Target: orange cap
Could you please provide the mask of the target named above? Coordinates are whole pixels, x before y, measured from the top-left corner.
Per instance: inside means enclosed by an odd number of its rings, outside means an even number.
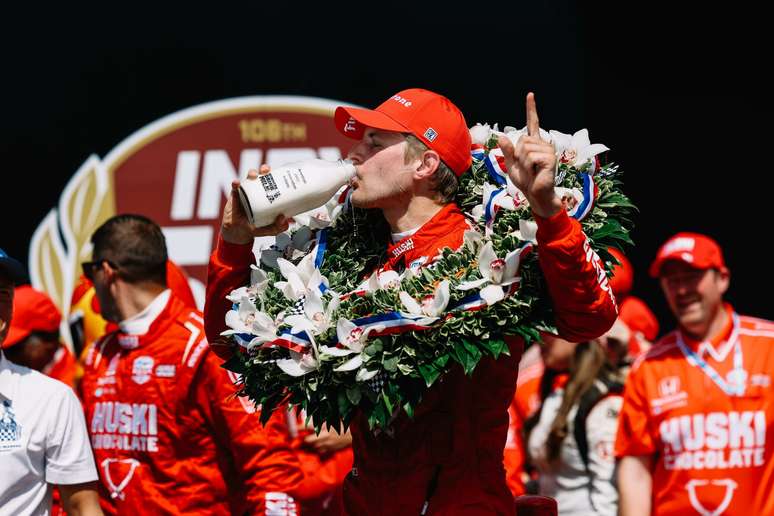
[[[675,235],[665,242],[659,250],[655,259],[650,268],[650,275],[655,278],[660,275],[663,264],[667,261],[681,261],[696,269],[707,269],[711,268],[724,269],[725,265],[721,249],[717,242],[708,236],[687,232],[682,232]]]
[[[615,248],[609,246],[608,250],[621,264],[613,266],[612,273],[609,283],[616,297],[622,297],[626,295],[631,291],[633,284],[633,267],[631,263],[622,252]]]
[[[653,342],[657,338],[659,331],[659,324],[655,315],[645,303],[640,299],[633,296],[629,296],[624,300],[619,308],[619,317],[633,332],[641,332],[647,340]]]
[[[58,332],[61,319],[61,315],[58,309],[49,296],[42,292],[34,289],[29,285],[23,285],[15,289],[13,304],[13,315],[6,339],[1,347],[7,348],[18,343],[36,331],[49,333]]]
[[[470,152],[471,138],[463,113],[446,97],[424,89],[406,89],[389,98],[374,110],[349,107],[337,107],[334,118],[337,129],[345,136],[359,141],[368,127],[382,130],[413,134],[429,147],[438,153],[442,161],[459,177],[470,167],[472,160]]]

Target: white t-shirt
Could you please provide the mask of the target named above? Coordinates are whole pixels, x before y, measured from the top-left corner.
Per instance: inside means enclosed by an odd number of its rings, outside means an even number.
[[[529,436],[528,452],[539,472],[539,484],[540,494],[552,497],[557,501],[559,516],[584,516],[593,514],[615,516],[618,511],[618,493],[614,482],[615,466],[613,447],[617,430],[617,421],[622,403],[622,396],[610,394],[599,400],[589,413],[586,422],[590,478],[586,471],[573,431],[578,405],[573,406],[568,414],[568,434],[562,444],[558,460],[554,462],[548,461],[545,443],[562,401],[565,390],[559,389],[548,396],[544,402],[539,420]]]
[[[0,515],[49,515],[51,507],[52,485],[71,485],[94,481],[98,479],[81,404],[70,387],[38,372],[12,363],[0,352]]]

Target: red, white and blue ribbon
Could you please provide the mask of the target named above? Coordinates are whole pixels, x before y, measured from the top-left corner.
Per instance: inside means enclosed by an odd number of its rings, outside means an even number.
[[[318,231],[317,236],[317,249],[314,262],[314,268],[319,269],[322,264],[324,259],[324,255],[327,248],[327,227]]]
[[[471,155],[473,159],[477,161],[481,161],[485,159],[486,155],[486,151],[484,146],[480,144],[471,144]]]
[[[310,348],[311,342],[305,330],[295,334],[286,329],[287,330],[282,331],[278,338],[273,341],[265,343],[264,346],[267,347],[279,346],[297,352],[303,352]]]
[[[487,304],[486,301],[481,298],[479,294],[471,294],[458,301],[456,304],[451,307],[450,312],[473,311],[477,311],[486,308]]]
[[[497,199],[507,194],[506,188],[501,188],[491,192],[488,198],[483,199],[485,208],[484,213],[485,223],[487,227],[491,227],[497,212],[499,210],[500,206],[494,203]]]
[[[387,313],[365,317],[352,320],[353,324],[365,330],[371,327],[384,327],[380,329],[372,331],[369,336],[377,336],[397,334],[403,333],[408,331],[423,330],[431,328],[431,325],[422,324],[419,322],[428,318],[420,315],[415,316],[398,312],[389,312]]]
[[[495,148],[490,150],[485,159],[485,164],[490,176],[498,185],[502,185],[506,184],[506,180],[507,174],[503,151],[499,148]]]
[[[594,181],[592,175],[588,173],[582,172],[579,175],[583,182],[582,192],[583,200],[567,213],[569,216],[574,218],[579,221],[583,220],[592,210],[595,200],[598,195],[598,187]]]

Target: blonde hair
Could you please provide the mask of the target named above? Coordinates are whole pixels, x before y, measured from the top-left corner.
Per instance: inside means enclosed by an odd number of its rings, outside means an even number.
[[[617,368],[609,361],[606,349],[597,341],[592,341],[579,343],[575,350],[570,370],[570,379],[565,387],[561,405],[551,426],[546,442],[547,455],[550,461],[556,461],[559,457],[562,444],[568,433],[568,416],[573,406],[577,404],[581,398],[594,384],[596,380],[608,380],[621,381]]]
[[[431,179],[433,191],[437,193],[440,201],[445,204],[452,202],[454,200],[459,184],[457,177],[451,169],[441,160],[437,169]],[[409,133],[406,137],[407,143],[406,150],[404,156],[404,163],[409,164],[412,160],[421,159],[423,153],[429,149],[426,144],[413,135]]]

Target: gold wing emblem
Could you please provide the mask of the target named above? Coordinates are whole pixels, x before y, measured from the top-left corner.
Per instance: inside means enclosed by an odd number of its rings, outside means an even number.
[[[98,157],[93,155],[86,160],[66,186],[60,198],[58,209],[50,211],[32,236],[29,255],[29,269],[31,282],[34,287],[48,293],[63,314],[61,333],[64,341],[71,346],[72,342],[67,322],[74,285],[81,273],[80,263],[91,258],[90,236],[96,228],[115,213],[114,199],[111,180]]]

